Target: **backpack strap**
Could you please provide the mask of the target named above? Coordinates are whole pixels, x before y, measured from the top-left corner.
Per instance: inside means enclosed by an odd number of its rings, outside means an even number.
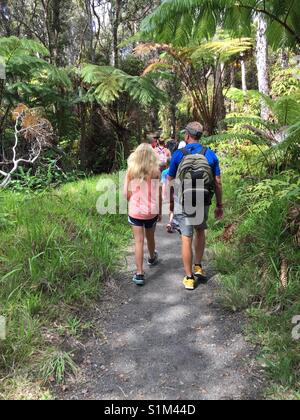
[[[205,156],[206,153],[208,149],[206,148],[208,147],[203,146],[202,150],[200,154],[204,156]]]
[[[185,157],[191,154],[189,150],[185,147],[186,148],[180,149],[180,151],[184,156]]]
[[[186,147],[182,149],[180,149],[180,150],[185,157],[192,154]],[[206,153],[208,149],[207,147],[203,146],[203,147],[200,153],[201,155],[205,156]]]

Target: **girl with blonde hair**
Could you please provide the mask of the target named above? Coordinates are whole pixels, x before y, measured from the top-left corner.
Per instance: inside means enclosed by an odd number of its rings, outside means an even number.
[[[132,281],[137,285],[144,285],[145,281],[144,266],[144,241],[146,236],[149,254],[148,265],[153,266],[158,263],[158,255],[155,244],[155,232],[157,222],[161,221],[162,207],[162,199],[160,181],[160,164],[158,156],[149,144],[141,144],[130,156],[128,160],[128,168],[125,181],[125,195],[129,203],[129,207],[128,211],[129,215],[128,221],[132,227],[135,241],[135,254],[137,271]]]

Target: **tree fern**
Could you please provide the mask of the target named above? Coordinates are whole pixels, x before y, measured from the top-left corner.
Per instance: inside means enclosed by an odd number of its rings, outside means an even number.
[[[230,57],[235,56],[252,48],[253,44],[251,38],[246,38],[236,39],[228,38],[207,42],[202,44],[198,47],[195,47],[193,54],[192,52],[191,58],[196,61],[200,59],[201,61],[209,56],[213,58],[217,57],[221,62],[226,62]]]
[[[18,38],[13,36],[11,37],[0,37],[0,55],[8,62],[12,57],[19,56],[38,54],[42,56],[48,56],[49,52],[42,44],[36,41],[25,38]]]
[[[262,95],[273,113],[274,122],[264,121],[261,117],[252,118],[241,116],[240,117],[228,118],[224,121],[229,125],[235,126],[230,132],[212,136],[206,139],[207,142],[232,141],[250,141],[258,147],[269,163],[275,161],[278,168],[285,164],[287,166],[292,164],[299,168],[300,149],[299,145],[300,131],[300,103],[293,97],[287,96],[274,101],[269,98]],[[261,146],[266,146],[269,150],[261,149]]]
[[[262,95],[263,98],[267,104],[274,114],[278,122],[282,126],[287,126],[295,124],[300,120],[300,103],[299,99],[294,96],[285,96],[281,97],[275,101],[270,98],[266,96]]]
[[[81,72],[84,82],[92,86],[90,91],[99,102],[106,105],[115,101],[123,92],[127,92],[132,98],[144,105],[148,105],[157,100],[163,100],[165,97],[162,91],[156,87],[150,78],[146,76],[145,77],[131,76],[116,68],[107,66],[87,65],[83,67]]]
[[[159,8],[143,22],[142,31],[145,35],[151,34],[153,39],[160,41],[172,42],[171,37],[173,31],[174,45],[183,46],[182,42],[190,41],[191,38],[201,40],[205,37],[209,38],[216,32],[218,27],[221,26],[229,31],[233,34],[240,36],[250,36],[253,17],[258,13],[263,13],[266,17],[269,23],[268,37],[271,44],[278,46],[286,45],[293,46],[300,43],[300,10],[298,2],[293,0],[275,0],[269,1],[257,0],[164,0]],[[184,27],[186,25],[185,16],[189,16],[189,26],[193,29],[187,31]]]
[[[70,90],[72,89],[72,82],[70,78],[66,69],[55,67],[57,66],[51,65],[47,67],[47,68],[43,75],[40,76],[44,77],[43,76],[47,79],[47,83],[53,86],[56,86],[63,87]]]
[[[49,54],[47,49],[40,43],[32,40],[13,37],[5,38],[5,37],[0,39],[0,55],[6,67],[7,78],[15,79],[18,77],[29,79],[34,71],[40,70],[44,68],[48,68],[49,66],[48,62],[41,57]]]
[[[207,137],[203,139],[203,143],[208,144],[222,142],[226,142],[239,141],[237,142],[246,141],[251,141],[253,144],[263,146],[267,146],[267,144],[266,140],[261,137],[256,135],[249,132],[248,133],[246,132],[238,131],[236,132],[230,132],[222,133]]]
[[[18,77],[25,78],[27,79],[31,77],[34,72],[49,68],[49,63],[35,56],[24,55],[22,56],[15,56],[11,58],[7,63],[6,67],[6,71],[7,77],[15,79]]]

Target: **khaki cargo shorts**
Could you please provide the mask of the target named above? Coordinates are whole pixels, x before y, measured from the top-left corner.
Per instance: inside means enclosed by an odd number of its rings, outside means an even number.
[[[198,224],[194,224],[194,220],[187,215],[185,214],[176,214],[175,217],[176,222],[178,223],[181,231],[182,236],[191,237],[193,237],[194,231],[195,230],[204,230],[208,229],[208,227],[207,223],[209,214],[210,206],[205,206],[204,209],[204,217],[203,221],[200,225]]]

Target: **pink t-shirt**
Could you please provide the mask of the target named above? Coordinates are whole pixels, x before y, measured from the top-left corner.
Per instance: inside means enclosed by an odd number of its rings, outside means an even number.
[[[126,180],[125,191],[126,195],[129,196],[129,216],[136,219],[143,220],[150,220],[155,218],[159,213],[160,182],[160,179],[152,179],[148,178],[150,179],[144,181],[138,180],[134,180],[130,181]]]

